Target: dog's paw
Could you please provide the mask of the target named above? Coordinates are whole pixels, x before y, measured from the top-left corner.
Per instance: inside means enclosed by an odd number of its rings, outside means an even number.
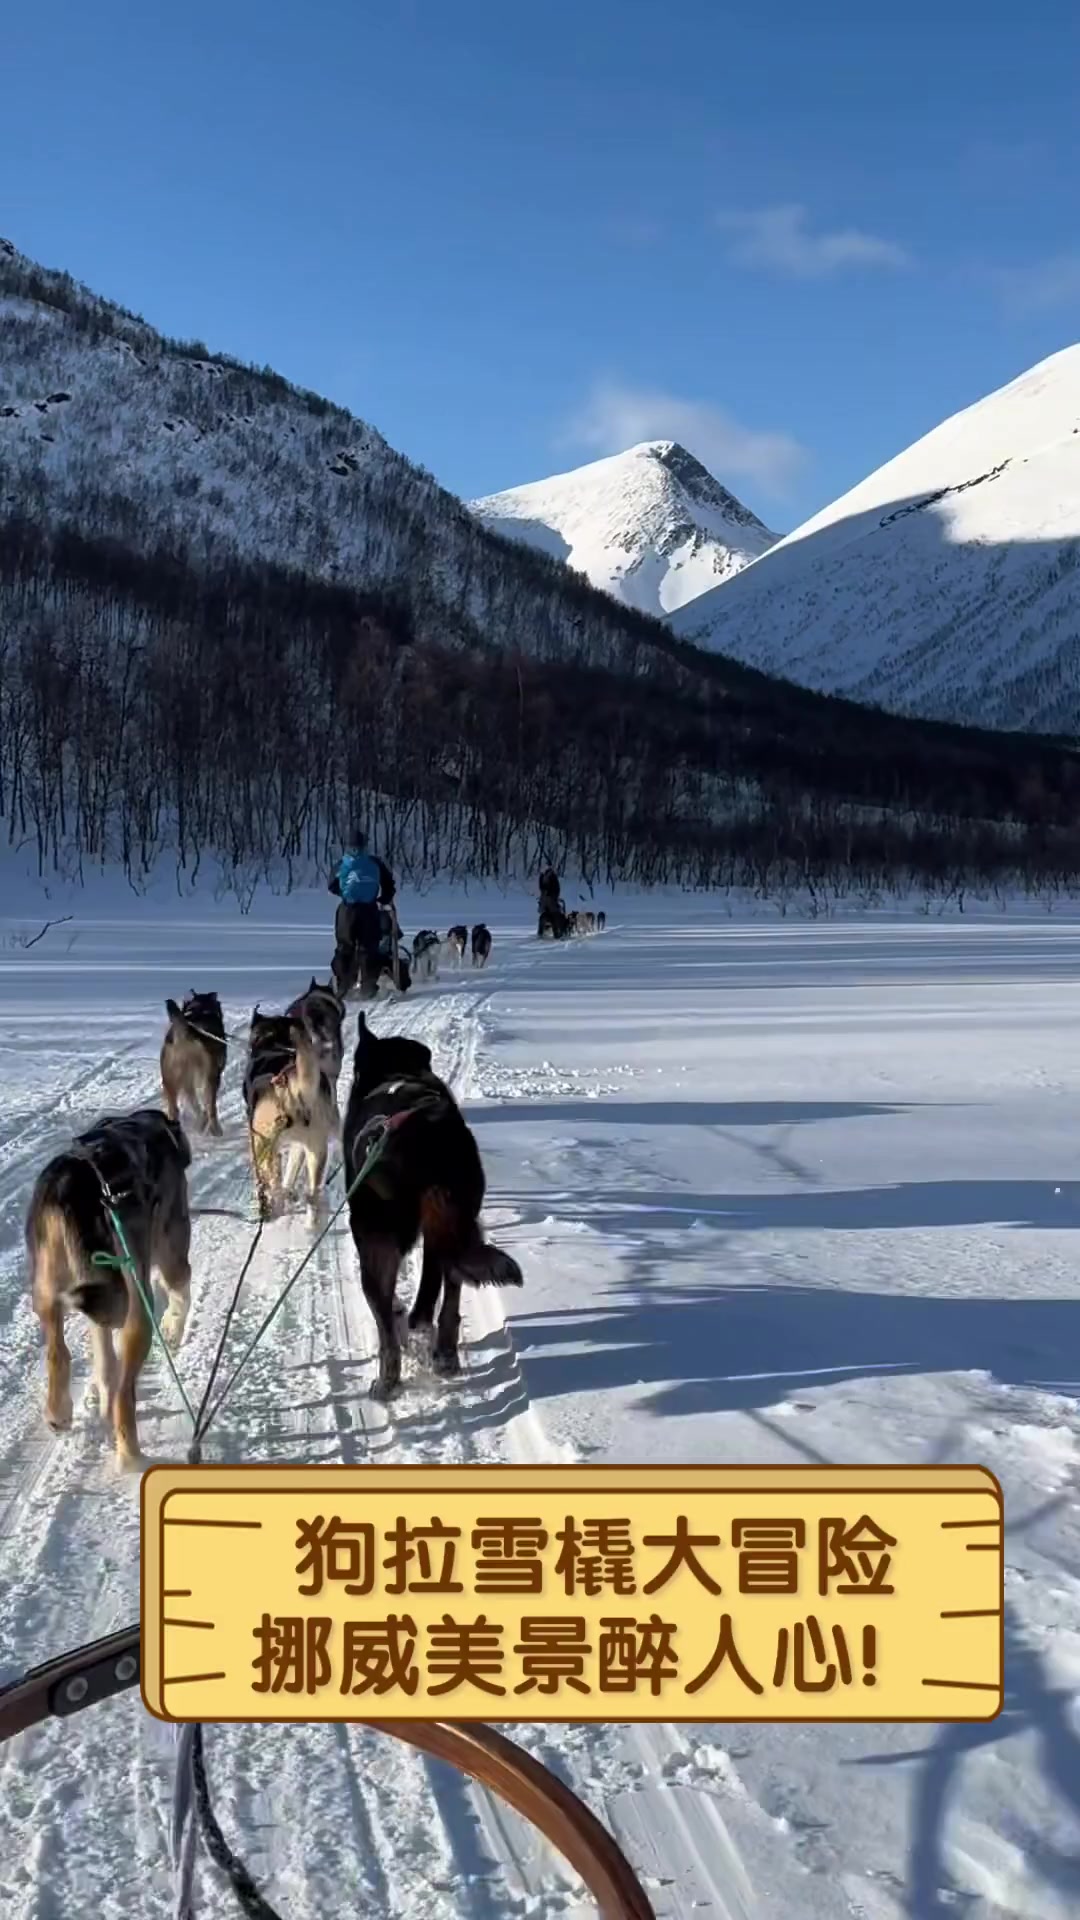
[[[108,1388],[96,1380],[92,1380],[87,1387],[84,1402],[85,1412],[99,1424],[112,1424],[113,1397]]]
[[[370,1398],[380,1403],[386,1403],[395,1398],[401,1393],[402,1385],[400,1379],[390,1382],[379,1376],[373,1381],[369,1391]]]
[[[407,1321],[405,1331],[402,1337],[403,1348],[412,1355],[429,1361],[434,1337],[433,1323],[426,1321],[413,1322],[411,1318]]]
[[[165,1345],[171,1352],[175,1352],[182,1343],[186,1322],[186,1316],[174,1313],[170,1310],[165,1313],[160,1322],[160,1332]]]
[[[69,1394],[46,1409],[45,1416],[46,1423],[51,1431],[58,1434],[68,1431],[72,1427],[74,1412],[71,1396]]]
[[[124,1476],[143,1473],[150,1463],[139,1447],[118,1443],[116,1449],[115,1460],[116,1470]]]

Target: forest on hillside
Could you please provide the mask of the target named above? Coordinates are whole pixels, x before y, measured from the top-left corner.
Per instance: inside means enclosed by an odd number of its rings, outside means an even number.
[[[598,885],[750,886],[766,896],[786,889],[957,892],[976,885],[1070,888],[1080,874],[1080,758],[1058,743],[909,722],[810,694],[674,643],[642,648],[628,665],[470,640],[421,637],[409,595],[370,594],[236,556],[218,562],[152,542],[149,526],[112,539],[17,511],[0,522],[0,817],[8,843],[34,846],[42,874],[60,865],[83,873],[118,862],[134,883],[166,855],[189,880],[211,858],[239,891],[272,874],[300,886],[324,871],[358,805],[401,876],[419,881],[447,871],[480,879],[534,873],[541,857]]]

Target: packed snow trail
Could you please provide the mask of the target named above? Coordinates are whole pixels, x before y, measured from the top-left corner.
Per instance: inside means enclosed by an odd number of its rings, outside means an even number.
[[[1080,1672],[1080,1288],[1076,1235],[1080,1214],[1069,1121],[1080,1071],[1080,937],[1070,924],[731,926],[700,906],[665,924],[613,915],[603,939],[546,950],[492,912],[497,962],[377,1010],[373,1023],[425,1037],[475,1125],[489,1175],[488,1224],[523,1263],[524,1294],[465,1299],[465,1379],[450,1388],[418,1372],[388,1409],[368,1400],[375,1345],[346,1225],[339,1220],[254,1357],[206,1444],[207,1461],[966,1460],[988,1464],[1006,1484],[1010,1704],[1000,1722],[981,1729],[523,1726],[512,1734],[571,1783],[622,1841],[663,1917],[744,1920],[1062,1920],[1076,1909],[1080,1748],[1068,1719]],[[102,1430],[82,1412],[60,1442],[42,1431],[40,1338],[28,1304],[20,1227],[31,1180],[48,1155],[99,1112],[154,1100],[165,992],[217,983],[230,1027],[243,1026],[254,1000],[282,1005],[325,960],[322,926],[92,928],[74,955],[0,962],[0,1662],[21,1666],[136,1617],[138,1575],[137,1483],[117,1479]],[[212,1728],[207,1759],[221,1822],[286,1920],[361,1911],[397,1920],[591,1914],[558,1858],[521,1822],[452,1771],[363,1728]],[[172,1915],[168,1835],[174,1741],[131,1695],[0,1749],[0,1901],[13,1920]],[[227,1072],[223,1141],[193,1143],[192,1197],[195,1221],[193,1307],[180,1362],[188,1391],[200,1392],[254,1222],[235,1050]],[[312,1241],[303,1212],[265,1230],[230,1347],[236,1353]],[[151,1456],[183,1459],[187,1426],[154,1354],[140,1393],[140,1425]],[[199,1916],[234,1916],[231,1894],[200,1868]],[[76,1399],[88,1371],[76,1334]]]
[[[589,1913],[561,1860],[511,1810],[443,1765],[360,1729],[314,1727],[279,1730],[240,1727],[214,1730],[208,1753],[220,1816],[261,1884],[297,1920],[346,1895],[388,1915],[414,1913],[419,1898],[434,1920],[467,1912]],[[558,1459],[532,1409],[497,1296],[477,1293],[466,1302],[465,1380],[450,1389],[422,1377],[389,1409],[366,1398],[375,1358],[374,1331],[356,1279],[351,1238],[343,1215],[252,1360],[207,1444],[205,1458],[343,1463],[406,1457],[412,1462]],[[22,1736],[5,1752],[0,1818],[3,1857],[16,1860],[6,1912],[19,1917],[104,1903],[103,1912],[169,1912],[168,1830],[173,1752],[171,1738],[129,1697],[96,1710],[73,1729],[48,1725]],[[17,1341],[4,1366],[24,1387],[3,1409],[6,1532],[2,1542],[4,1648],[20,1664],[125,1623],[137,1611],[138,1515],[134,1492],[118,1486],[103,1431],[83,1404],[72,1433],[59,1443],[41,1430],[39,1335],[15,1286]],[[221,1098],[222,1141],[193,1140],[193,1305],[179,1362],[190,1395],[207,1377],[231,1284],[255,1227],[235,1048]],[[6,1164],[3,1200],[20,1226],[29,1179],[67,1137],[99,1112],[158,1099],[156,1032],[147,1044],[102,1054],[45,1107]],[[459,1098],[466,1099],[488,983],[459,989],[451,974],[440,991],[377,1010],[371,1024],[425,1040]],[[232,1355],[310,1245],[310,1229],[300,1212],[264,1231],[234,1328]],[[144,1373],[139,1418],[148,1458],[183,1458],[187,1424],[155,1350]],[[593,1741],[589,1760],[592,1797],[631,1788],[654,1759],[651,1740],[632,1732],[633,1759],[623,1760],[614,1734]],[[199,1912],[230,1914],[233,1895],[207,1875]],[[525,1743],[565,1773],[550,1728]],[[92,1819],[59,1817],[92,1794]],[[226,1026],[242,1024],[244,1008],[227,1001]]]
[[[469,1817],[454,1805],[463,1790],[410,1750],[369,1735],[367,1756],[358,1753],[356,1732],[300,1727],[282,1743],[259,1728],[222,1729],[209,1748],[218,1805],[255,1871],[296,1916],[324,1911],[328,1887],[352,1887],[387,1913],[408,1912],[416,1895],[409,1866],[421,1858],[432,1915],[459,1914],[460,1852]],[[500,1456],[497,1444],[470,1429],[485,1394],[468,1383],[462,1396],[421,1384],[393,1409],[377,1408],[365,1398],[374,1359],[373,1331],[353,1269],[351,1239],[343,1215],[251,1363],[206,1447],[206,1458],[353,1462],[389,1455],[440,1463]],[[28,1392],[5,1407],[7,1530],[3,1545],[5,1646],[25,1662],[29,1645],[54,1649],[118,1626],[137,1612],[138,1514],[133,1494],[118,1515],[108,1450],[96,1425],[82,1416],[64,1443],[39,1438],[40,1359],[27,1323],[16,1362]],[[28,1820],[27,1860],[5,1912],[36,1913],[41,1895],[74,1912],[100,1872],[103,1888],[121,1858],[116,1911],[131,1913],[158,1887],[161,1913],[168,1912],[167,1836],[170,1742],[130,1698],[99,1710],[79,1728],[79,1792],[98,1783],[103,1796],[78,1844],[55,1820],[50,1748],[72,1749],[72,1731],[49,1726],[22,1737],[6,1755],[5,1788],[22,1783],[0,1806],[0,1822]],[[207,1377],[229,1288],[255,1224],[236,1068],[227,1075],[221,1143],[194,1142],[193,1308],[180,1362],[188,1391]],[[373,1024],[427,1040],[440,1070],[461,1095],[466,1089],[481,990],[432,996],[374,1015]],[[303,1213],[268,1228],[247,1281],[234,1338],[246,1333],[311,1243]],[[520,1824],[476,1790],[489,1843],[499,1848],[533,1910],[541,1912],[553,1861]],[[146,1369],[140,1418],[149,1457],[183,1457],[184,1423],[156,1353]],[[115,1078],[99,1086],[110,1058],[80,1078],[62,1109],[80,1126],[88,1093],[94,1110],[155,1099],[155,1081],[133,1071],[118,1102]],[[46,1119],[17,1162],[37,1165],[60,1143]],[[205,1912],[228,1912],[232,1894],[212,1885]],[[515,1367],[506,1335],[499,1384],[513,1387]],[[103,1562],[99,1504],[111,1507],[109,1548]],[[137,1816],[134,1849],[119,1847],[134,1808]],[[274,1804],[263,1804],[262,1773],[273,1786]],[[41,1795],[31,1789],[40,1768],[46,1774]]]

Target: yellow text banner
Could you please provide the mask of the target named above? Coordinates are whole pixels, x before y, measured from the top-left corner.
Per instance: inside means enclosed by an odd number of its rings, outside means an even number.
[[[981,1467],[450,1467],[158,1467],[142,1478],[142,1693],[150,1713],[171,1721],[476,1720],[499,1723],[555,1721],[984,1721],[1001,1712],[1003,1673],[1003,1505],[998,1481]]]

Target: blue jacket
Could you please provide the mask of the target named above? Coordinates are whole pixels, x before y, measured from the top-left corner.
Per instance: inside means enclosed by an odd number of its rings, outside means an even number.
[[[395,889],[393,878],[383,862],[369,852],[352,848],[347,850],[330,879],[328,890],[338,895],[347,904],[374,904],[380,900],[386,903],[393,899]]]

